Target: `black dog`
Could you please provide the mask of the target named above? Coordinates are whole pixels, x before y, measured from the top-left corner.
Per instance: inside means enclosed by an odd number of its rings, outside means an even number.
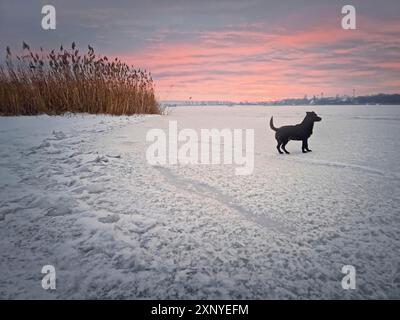
[[[311,152],[311,151],[308,147],[308,138],[312,135],[313,131],[314,123],[323,120],[314,112],[307,112],[306,116],[302,122],[302,123],[292,126],[284,126],[279,128],[275,128],[273,122],[273,117],[271,117],[270,126],[272,130],[276,131],[275,137],[278,143],[277,149],[280,154],[284,154],[283,153],[280,148],[282,147],[283,151],[287,154],[289,154],[285,147],[287,143],[291,140],[295,140],[302,141],[302,153]]]

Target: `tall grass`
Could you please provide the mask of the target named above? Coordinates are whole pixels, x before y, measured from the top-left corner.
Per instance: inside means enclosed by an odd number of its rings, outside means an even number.
[[[65,49],[61,46],[59,50],[53,50],[49,53],[44,53],[42,49],[36,53],[31,51],[30,46],[23,42],[23,56],[13,55],[8,46],[5,61],[0,64],[0,115],[11,115],[62,114],[67,112],[78,113],[98,113],[118,115],[143,114],[157,114],[161,113],[160,109],[155,97],[153,80],[150,73],[129,66],[116,58],[112,60],[105,56],[97,56],[90,45],[87,52],[81,54],[73,42],[70,49]]]

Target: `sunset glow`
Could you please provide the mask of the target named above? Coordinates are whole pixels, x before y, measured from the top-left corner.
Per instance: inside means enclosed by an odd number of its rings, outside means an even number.
[[[157,96],[161,100],[204,100],[259,101],[318,95],[332,96],[352,93],[354,88],[359,95],[400,92],[400,38],[399,7],[395,1],[389,0],[382,6],[373,1],[352,1],[357,10],[357,30],[344,30],[341,26],[341,1],[331,1],[325,5],[312,0],[300,5],[297,1],[284,0],[280,5],[270,1],[226,1],[210,1],[155,1],[148,5],[124,0],[116,9],[105,1],[96,1],[96,5],[75,1],[57,3],[59,21],[57,30],[47,33],[38,30],[30,16],[24,16],[15,29],[0,28],[2,52],[4,44],[19,45],[24,40],[31,40],[32,45],[47,47],[75,41],[84,47],[90,43],[99,52],[117,57],[137,67],[145,68],[151,72],[155,81]],[[2,11],[3,25],[11,25],[11,11],[21,9],[22,2],[17,1],[15,5],[8,7],[9,13]]]
[[[366,22],[362,30],[346,31],[337,26],[329,25],[291,33],[286,31],[273,33],[260,30],[234,30],[200,34],[196,40],[183,42],[163,42],[151,44],[146,48],[122,56],[124,60],[150,70],[155,77],[159,95],[164,99],[186,100],[190,96],[198,100],[262,101],[324,93],[326,95],[351,94],[354,87],[358,94],[368,94],[382,92],[398,92],[400,88],[396,80],[400,75],[400,62],[398,54],[400,39],[397,34],[385,33],[387,26],[377,27]],[[393,24],[391,30],[400,32],[400,24]]]

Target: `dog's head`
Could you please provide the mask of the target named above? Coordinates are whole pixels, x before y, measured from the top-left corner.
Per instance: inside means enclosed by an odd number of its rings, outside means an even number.
[[[314,111],[310,112],[307,112],[306,118],[310,121],[314,122],[318,122],[322,120],[322,118],[317,115]]]

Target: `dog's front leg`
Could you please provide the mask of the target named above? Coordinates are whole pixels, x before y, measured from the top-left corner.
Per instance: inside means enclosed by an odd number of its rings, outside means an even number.
[[[308,145],[307,140],[303,140],[302,143],[302,151],[303,153],[307,153],[308,152],[307,148],[308,150]]]
[[[304,145],[306,152],[310,152],[313,151],[309,149],[308,144],[308,139],[307,139],[305,140],[304,141]]]

